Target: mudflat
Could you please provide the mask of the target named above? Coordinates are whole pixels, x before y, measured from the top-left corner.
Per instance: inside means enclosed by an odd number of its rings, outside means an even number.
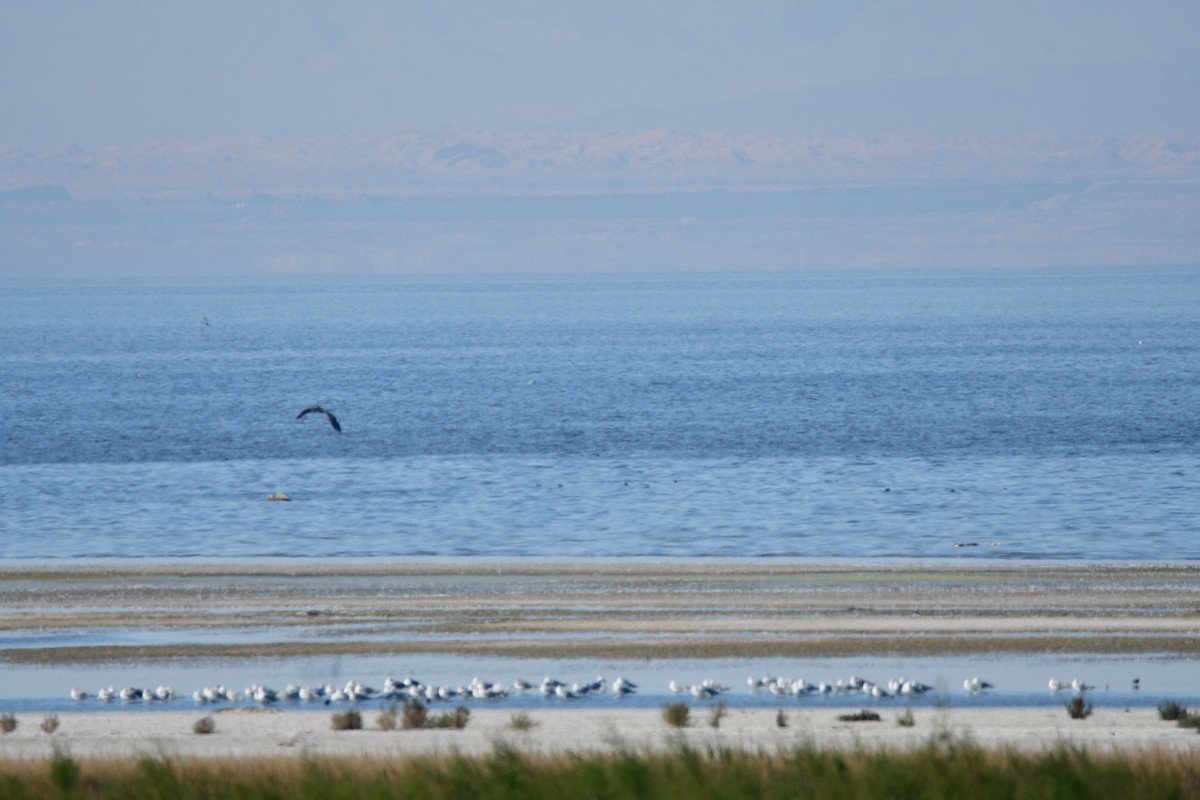
[[[1200,564],[915,563],[898,565],[683,561],[577,562],[437,561],[409,563],[171,563],[70,566],[8,566],[0,569],[0,637],[68,629],[90,634],[66,644],[2,649],[0,661],[51,664],[333,654],[397,654],[429,652],[534,658],[599,657],[617,658],[818,657],[1000,653],[1200,654]],[[105,632],[132,629],[156,633],[137,645],[108,642]]]

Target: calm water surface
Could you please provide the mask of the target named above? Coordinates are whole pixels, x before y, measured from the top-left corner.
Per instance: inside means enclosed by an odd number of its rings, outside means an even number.
[[[1193,560],[1200,551],[1200,269],[1151,269],[1082,271],[819,273],[779,275],[40,282],[0,282],[0,391],[8,407],[0,447],[0,559],[502,556],[509,557],[875,557],[1130,560]],[[341,435],[319,416],[295,417],[316,402],[338,415]],[[286,492],[291,503],[266,502],[271,492]]]

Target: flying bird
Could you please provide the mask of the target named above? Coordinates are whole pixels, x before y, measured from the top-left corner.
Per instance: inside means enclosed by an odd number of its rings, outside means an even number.
[[[314,405],[304,409],[295,417],[299,419],[310,413],[319,413],[325,416],[336,431],[340,433],[342,429],[336,417],[329,411],[318,405]]]

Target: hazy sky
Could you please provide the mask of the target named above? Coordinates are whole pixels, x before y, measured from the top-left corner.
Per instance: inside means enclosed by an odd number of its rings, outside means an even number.
[[[1013,3],[942,0],[914,3],[880,1],[650,2],[347,2],[213,0],[201,3],[44,1],[0,4],[0,144],[30,147],[73,141],[85,146],[235,136],[310,138],[459,126],[492,130],[543,130],[630,106],[676,106],[716,103],[823,84],[850,84],[904,77],[977,76],[1017,70],[1072,68],[1147,62],[1196,65],[1200,4],[1191,0],[1017,0]],[[1152,85],[1145,92],[1179,91]]]

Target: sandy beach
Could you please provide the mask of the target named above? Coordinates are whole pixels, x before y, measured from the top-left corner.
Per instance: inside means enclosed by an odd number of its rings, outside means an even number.
[[[767,751],[805,744],[838,748],[908,748],[921,746],[943,733],[968,738],[985,747],[1010,747],[1037,752],[1065,742],[1102,751],[1164,748],[1175,751],[1200,753],[1200,734],[1160,720],[1154,709],[1102,710],[1083,720],[1073,720],[1061,709],[932,709],[916,712],[914,727],[898,727],[895,711],[884,711],[879,722],[841,722],[835,709],[788,709],[787,728],[777,727],[775,711],[730,709],[713,730],[703,709],[697,708],[687,729],[669,728],[659,710],[597,711],[547,711],[528,714],[534,726],[526,732],[512,729],[512,711],[473,710],[467,727],[461,730],[407,730],[381,731],[375,728],[376,712],[365,712],[362,731],[334,731],[329,713],[245,711],[213,714],[215,732],[203,736],[191,730],[200,713],[170,712],[149,714],[89,713],[60,715],[60,729],[50,736],[38,729],[39,717],[27,716],[17,731],[0,737],[0,756],[7,758],[43,758],[59,747],[80,758],[129,758],[147,756],[229,758],[259,758],[286,755],[348,755],[485,754],[504,742],[531,753],[588,752],[618,748],[638,750],[675,747],[681,739],[697,747],[717,746]]]
[[[49,645],[5,647],[0,662],[10,665],[177,664],[194,660],[302,656],[437,653],[530,659],[588,657],[678,659],[772,656],[797,659],[864,655],[1129,654],[1193,661],[1200,652],[1200,568],[1188,565],[1038,565],[920,564],[895,566],[680,562],[586,564],[443,563],[312,565],[308,564],[9,567],[0,572],[0,636],[15,642],[27,633],[80,632]],[[1200,735],[1159,720],[1155,709],[1104,707],[1085,720],[1071,720],[1060,704],[1040,708],[919,707],[913,728],[897,726],[898,707],[880,709],[881,722],[839,723],[840,708],[783,704],[789,726],[777,727],[775,709],[730,707],[718,730],[709,727],[707,707],[695,705],[692,726],[682,733],[666,726],[659,708],[533,710],[531,731],[513,730],[514,708],[473,706],[466,730],[376,731],[377,704],[365,706],[363,731],[333,731],[329,711],[261,710],[97,711],[61,713],[58,732],[43,733],[40,713],[22,713],[17,731],[0,737],[0,757],[46,757],[57,743],[81,758],[169,754],[228,758],[286,754],[483,752],[503,741],[542,752],[670,746],[681,735],[692,741],[758,749],[805,742],[834,746],[916,746],[940,731],[969,736],[980,744],[1041,749],[1065,740],[1093,747],[1199,749]],[[193,733],[192,724],[212,712],[217,732],[204,736]],[[123,640],[133,630],[139,635],[136,645]]]

